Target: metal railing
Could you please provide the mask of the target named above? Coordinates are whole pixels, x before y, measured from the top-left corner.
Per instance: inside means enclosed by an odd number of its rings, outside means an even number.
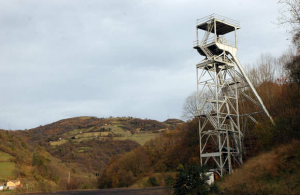
[[[231,130],[231,126],[228,124],[222,124],[221,126],[220,124],[220,129],[229,130]]]
[[[235,47],[235,42],[231,41],[229,41],[224,37],[218,37],[217,40],[218,44],[219,43],[233,47]],[[215,43],[215,39],[216,38],[212,37],[208,39],[207,38],[205,45],[212,44],[210,43]],[[202,47],[203,43],[198,40],[199,41],[194,41],[193,43],[193,47],[199,46],[201,45]]]
[[[217,14],[211,14],[211,15],[204,17],[200,19],[197,19],[196,23],[197,25],[198,27],[198,25],[208,21],[214,19],[220,20],[229,24],[231,24],[238,27],[240,26],[240,22],[237,21],[223,16],[221,16]]]

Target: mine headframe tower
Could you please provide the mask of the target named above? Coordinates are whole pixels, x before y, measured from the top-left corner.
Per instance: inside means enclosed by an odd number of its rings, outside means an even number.
[[[196,65],[197,77],[197,100],[199,124],[200,158],[201,165],[205,165],[209,164],[212,168],[211,170],[217,173],[221,176],[232,172],[233,166],[242,166],[243,162],[242,156],[243,152],[243,132],[241,129],[240,119],[244,117],[256,122],[252,114],[263,112],[273,121],[261,99],[250,80],[247,76],[236,55],[237,49],[237,31],[240,27],[239,22],[231,19],[214,14],[197,20],[196,27],[197,39],[194,43],[193,48],[197,50],[200,55],[206,57]],[[240,114],[239,109],[239,103],[246,100],[253,103],[259,110],[252,113],[246,113]],[[204,36],[200,42],[198,35],[199,30],[204,30]],[[227,38],[231,34],[231,41]]]

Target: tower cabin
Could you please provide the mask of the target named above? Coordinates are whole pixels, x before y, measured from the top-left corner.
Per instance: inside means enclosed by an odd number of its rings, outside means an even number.
[[[228,54],[234,58],[236,54],[238,46],[237,45],[238,41],[237,40],[237,30],[241,28],[239,22],[216,14],[213,14],[206,17],[197,20],[196,29],[197,39],[194,43],[193,48],[197,50],[199,54],[206,57],[206,60],[210,62],[213,61],[222,65],[225,63],[230,66],[234,65],[233,61],[228,58]],[[199,39],[199,29],[205,31],[204,35],[201,41]],[[229,35],[233,35],[233,40],[228,39]],[[206,63],[202,61],[201,64]]]

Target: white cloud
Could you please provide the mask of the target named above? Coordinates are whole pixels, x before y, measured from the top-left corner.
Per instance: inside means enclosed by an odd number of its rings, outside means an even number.
[[[0,0],[0,109],[0,128],[22,129],[34,127],[59,120],[63,118],[86,115],[101,117],[116,116],[131,116],[161,120],[166,120],[168,116],[177,118],[181,117],[181,110],[186,96],[196,89],[196,81],[195,64],[202,59],[192,47],[192,43],[195,39],[195,25],[196,19],[214,13],[226,16],[240,21],[242,29],[238,31],[239,41],[239,49],[238,56],[243,64],[248,64],[255,60],[263,52],[269,52],[275,55],[280,54],[287,46],[285,29],[280,29],[270,21],[276,21],[278,5],[273,0],[261,1],[226,1],[216,0],[212,1],[180,0],[173,1],[149,0],[113,0],[109,1],[89,0],[85,1],[73,0]]]

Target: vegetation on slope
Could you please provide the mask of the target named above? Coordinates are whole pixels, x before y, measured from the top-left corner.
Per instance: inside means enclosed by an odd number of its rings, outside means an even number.
[[[225,192],[225,194],[241,194],[245,195],[266,194],[276,194],[287,195],[300,194],[300,169],[299,171],[300,163],[300,141],[295,140],[291,143],[286,145],[282,145],[276,148],[269,152],[264,153],[258,156],[251,159],[241,168],[236,170],[231,176],[225,177],[222,181],[218,183]]]
[[[84,133],[89,133],[102,132],[104,137],[110,136],[111,137],[125,137],[123,136],[134,134],[146,132],[157,132],[163,129],[173,129],[178,123],[183,122],[179,120],[171,122],[165,123],[154,120],[133,118],[133,117],[104,118],[88,117],[73,117],[75,118],[65,119],[46,125],[42,126],[32,129],[24,131],[18,131],[18,134],[22,136],[25,139],[32,143],[38,143],[41,145],[47,145],[51,141],[57,141],[61,139],[68,139],[72,137],[80,136]],[[88,135],[84,136],[88,138]],[[97,137],[95,136],[89,136],[92,137]]]
[[[64,144],[58,146],[52,147],[53,146],[47,147],[48,152],[52,155],[60,160],[65,163],[77,163],[77,169],[90,174],[97,175],[105,169],[106,165],[110,160],[113,156],[126,153],[141,145],[133,141],[129,140],[121,141],[117,141],[109,139],[100,140],[96,139],[87,141],[75,142],[71,141],[73,140],[68,141]]]
[[[268,151],[273,148],[291,142],[292,139],[300,139],[299,119],[300,115],[300,86],[293,79],[289,79],[289,74],[280,74],[275,71],[288,72],[291,68],[295,68],[298,66],[287,66],[291,59],[293,63],[298,63],[293,60],[300,58],[293,58],[293,54],[288,54],[291,56],[283,60],[284,56],[279,58],[271,57],[272,61],[266,65],[265,60],[261,60],[257,67],[249,71],[260,75],[251,77],[252,79],[259,78],[263,79],[255,81],[257,90],[274,120],[275,124],[274,126],[267,117],[262,117],[258,118],[259,122],[257,125],[249,123],[247,131],[245,134],[244,143],[246,147],[247,157],[252,157],[258,154],[262,151]],[[198,118],[178,126],[172,131],[168,131],[160,136],[148,142],[142,147],[135,149],[128,153],[112,160],[106,169],[102,174],[98,182],[100,188],[130,186],[138,180],[154,173],[161,173],[170,171],[174,172],[178,166],[199,163]],[[250,113],[253,109],[247,101],[243,101],[241,107],[245,113]],[[285,164],[280,165],[284,161],[279,161],[276,165],[280,171],[284,171]],[[264,166],[269,166],[266,164],[257,164],[258,168],[264,170]],[[292,186],[298,185],[296,181],[292,179],[290,181]],[[270,174],[270,180],[276,180],[276,175]],[[255,69],[267,70],[265,71],[256,71]],[[295,162],[300,160],[295,158]],[[288,178],[288,174],[284,176]]]
[[[34,148],[24,142],[21,138],[16,136],[14,132],[4,131],[0,131],[0,181],[5,182],[9,179],[20,179],[23,185],[27,184],[29,189],[35,191],[40,190],[59,189],[66,189],[67,187],[66,183],[62,180],[64,174],[67,174],[67,170],[66,167],[60,164],[60,161],[54,158],[47,152],[41,147],[36,147]]]
[[[24,131],[0,131],[0,180],[5,182],[9,179],[20,179],[23,185],[27,184],[29,191],[42,191],[85,188],[96,188],[96,179],[105,168],[108,162],[114,157],[118,155],[124,154],[142,145],[149,140],[157,136],[161,133],[169,129],[173,129],[176,124],[183,122],[175,119],[169,120],[167,124],[153,120],[145,120],[128,117],[124,117],[101,119],[94,117],[75,117],[77,118],[66,119],[47,125]]]
[[[155,172],[172,172],[177,170],[178,165],[183,164],[195,164],[199,163],[199,159],[197,156],[199,155],[198,138],[198,132],[197,130],[198,124],[196,120],[179,125],[172,131],[167,131],[156,138],[148,142],[143,146],[135,149],[123,155],[121,155],[117,158],[113,158],[98,180],[98,184],[100,188],[122,187],[131,185],[138,180],[148,176]]]

